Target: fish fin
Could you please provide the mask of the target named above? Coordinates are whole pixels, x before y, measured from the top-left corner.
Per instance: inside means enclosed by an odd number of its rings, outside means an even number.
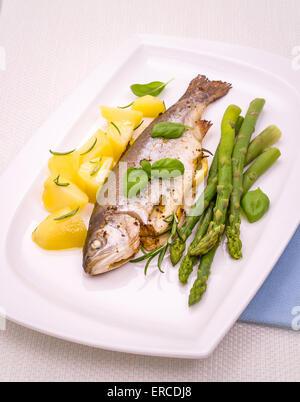
[[[203,139],[207,133],[212,126],[213,124],[209,121],[204,120],[200,120],[198,124],[199,124],[200,129],[202,137]]]
[[[233,86],[229,83],[218,81],[210,81],[206,76],[202,75],[198,75],[195,79],[192,80],[183,98],[190,97],[194,93],[201,92],[207,94],[207,99],[206,103],[208,104],[213,102],[218,99],[226,95]]]

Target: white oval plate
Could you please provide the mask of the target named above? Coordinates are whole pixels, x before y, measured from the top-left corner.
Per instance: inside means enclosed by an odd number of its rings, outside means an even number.
[[[0,244],[1,267],[0,274],[0,305],[10,319],[20,324],[60,338],[101,348],[133,353],[186,358],[205,358],[212,352],[249,303],[268,275],[295,231],[299,222],[300,120],[300,72],[294,71],[289,60],[260,51],[227,44],[189,39],[148,36],[134,38],[104,65],[99,68],[61,107],[35,135],[0,179],[3,197],[0,212],[1,223]],[[85,276],[81,267],[81,251],[46,252],[35,246],[31,240],[31,232],[46,215],[41,203],[41,193],[50,149],[72,149],[87,138],[101,121],[98,108],[100,104],[125,105],[132,99],[129,89],[130,84],[155,80],[165,81],[175,78],[162,95],[168,105],[175,103],[185,90],[190,80],[200,73],[212,79],[224,80],[234,85],[229,95],[209,107],[204,117],[215,123],[204,143],[205,148],[215,149],[220,135],[220,122],[225,109],[231,102],[240,105],[245,112],[250,101],[257,96],[267,98],[266,106],[257,126],[257,133],[270,124],[276,124],[283,130],[283,138],[279,145],[283,157],[258,183],[271,198],[272,206],[266,217],[254,226],[243,222],[242,235],[244,246],[244,258],[237,263],[229,258],[224,246],[219,251],[214,263],[207,293],[200,304],[188,309],[187,302],[189,291],[195,277],[195,272],[187,287],[180,286],[177,279],[178,269],[165,262],[166,275],[161,275],[154,266],[145,279],[142,265],[128,264],[111,273],[95,278]],[[91,208],[85,212],[87,219]]]

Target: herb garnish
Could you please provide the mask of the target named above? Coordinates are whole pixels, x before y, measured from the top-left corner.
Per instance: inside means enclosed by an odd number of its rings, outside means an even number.
[[[142,120],[140,124],[135,128],[134,129],[135,132],[138,128],[142,127],[141,126],[144,122],[144,120]]]
[[[140,162],[140,164],[142,168],[147,174],[150,180],[151,178],[151,172],[152,168],[150,162],[146,160],[144,160]]]
[[[178,177],[184,174],[185,168],[182,162],[176,159],[165,158],[154,162],[151,166],[150,162],[145,160],[141,161],[141,168],[130,167],[125,174],[124,179],[123,185],[124,195],[128,198],[138,195],[147,186],[148,182],[154,178],[165,179],[169,179]]]
[[[124,182],[123,186],[124,190],[124,194],[127,198],[131,198],[139,194],[143,189],[147,187],[149,180],[148,174],[141,168],[138,168],[130,167],[125,174],[124,178]]]
[[[75,152],[76,150],[77,149],[73,149],[72,151],[62,153],[53,151],[51,150],[49,151],[52,155],[57,156],[62,156],[69,155]]]
[[[112,127],[115,127],[118,132],[120,136],[122,135],[120,130],[118,126],[113,122],[110,123],[114,126]]]
[[[173,139],[180,138],[186,130],[194,130],[194,128],[192,127],[186,126],[179,123],[167,122],[162,122],[155,125],[154,126],[151,134],[152,138],[156,138],[161,137],[159,138]]]
[[[121,107],[122,106],[117,107],[120,109],[126,109],[130,107],[135,103],[133,102],[132,101],[129,105]]]
[[[95,140],[91,147],[86,151],[83,153],[79,155],[82,156],[83,156],[89,153],[93,150],[97,143],[98,139],[96,137]]]
[[[59,181],[60,175],[59,175],[54,179],[54,183],[58,186],[62,187],[66,187],[70,185],[70,183],[59,183]]]
[[[148,260],[145,266],[144,271],[145,275],[146,275],[150,264],[157,255],[159,255],[158,260],[158,268],[161,273],[165,273],[162,269],[162,263],[165,256],[169,247],[172,243],[177,232],[179,232],[178,227],[178,219],[176,213],[175,213],[163,220],[170,225],[168,229],[164,232],[159,235],[160,236],[166,233],[171,232],[166,244],[147,254],[141,246],[141,250],[144,255],[136,259],[129,261],[132,263],[140,262],[143,261]]]
[[[67,214],[60,217],[53,219],[56,221],[60,221],[74,216],[79,211],[80,207],[80,206],[73,211]]]
[[[152,164],[151,171],[152,177],[164,179],[171,178],[175,178],[180,176],[184,174],[185,168],[182,162],[176,159],[166,158],[155,162]]]
[[[147,84],[135,84],[130,87],[132,91],[136,96],[141,97],[148,95],[157,96],[159,95],[170,82],[174,80],[175,79],[171,79],[171,80],[166,83],[165,83],[158,81],[151,82]]]
[[[204,148],[202,148],[202,151],[207,153],[212,156],[214,156],[214,154],[210,151]]]
[[[90,176],[93,176],[97,174],[100,169],[101,165],[101,162],[102,158],[100,158],[99,161],[98,161],[96,166],[91,173]],[[93,163],[97,163],[95,162],[90,162]]]

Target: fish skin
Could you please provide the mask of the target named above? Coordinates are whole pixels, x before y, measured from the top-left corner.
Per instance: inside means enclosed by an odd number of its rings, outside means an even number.
[[[177,205],[173,192],[180,191],[177,179],[170,181],[171,185],[167,201],[162,203],[161,194],[155,180],[150,181],[146,189],[138,196],[128,200],[119,189],[123,180],[123,176],[120,172],[119,167],[120,163],[126,163],[128,167],[140,167],[141,160],[147,160],[151,163],[164,158],[178,159],[184,164],[186,172],[191,176],[187,182],[191,183],[202,155],[202,140],[212,124],[200,118],[209,104],[226,95],[231,88],[230,84],[219,81],[210,81],[204,76],[198,75],[190,84],[186,92],[180,100],[155,120],[145,130],[123,156],[114,170],[116,184],[116,205],[102,205],[96,204],[91,218],[85,246],[83,252],[83,267],[86,273],[93,275],[97,275],[119,267],[129,260],[139,251],[140,243],[148,250],[152,250],[164,244],[168,235],[159,237],[156,236],[169,228],[164,218],[176,212],[180,218],[184,219],[184,205]],[[181,138],[173,139],[151,138],[152,127],[158,123],[165,121],[179,123],[193,128],[193,130],[186,130]]]

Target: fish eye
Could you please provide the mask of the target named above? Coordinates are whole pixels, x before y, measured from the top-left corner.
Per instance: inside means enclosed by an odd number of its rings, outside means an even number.
[[[98,240],[94,240],[91,244],[92,249],[93,249],[95,250],[100,248],[101,246],[101,242]]]

